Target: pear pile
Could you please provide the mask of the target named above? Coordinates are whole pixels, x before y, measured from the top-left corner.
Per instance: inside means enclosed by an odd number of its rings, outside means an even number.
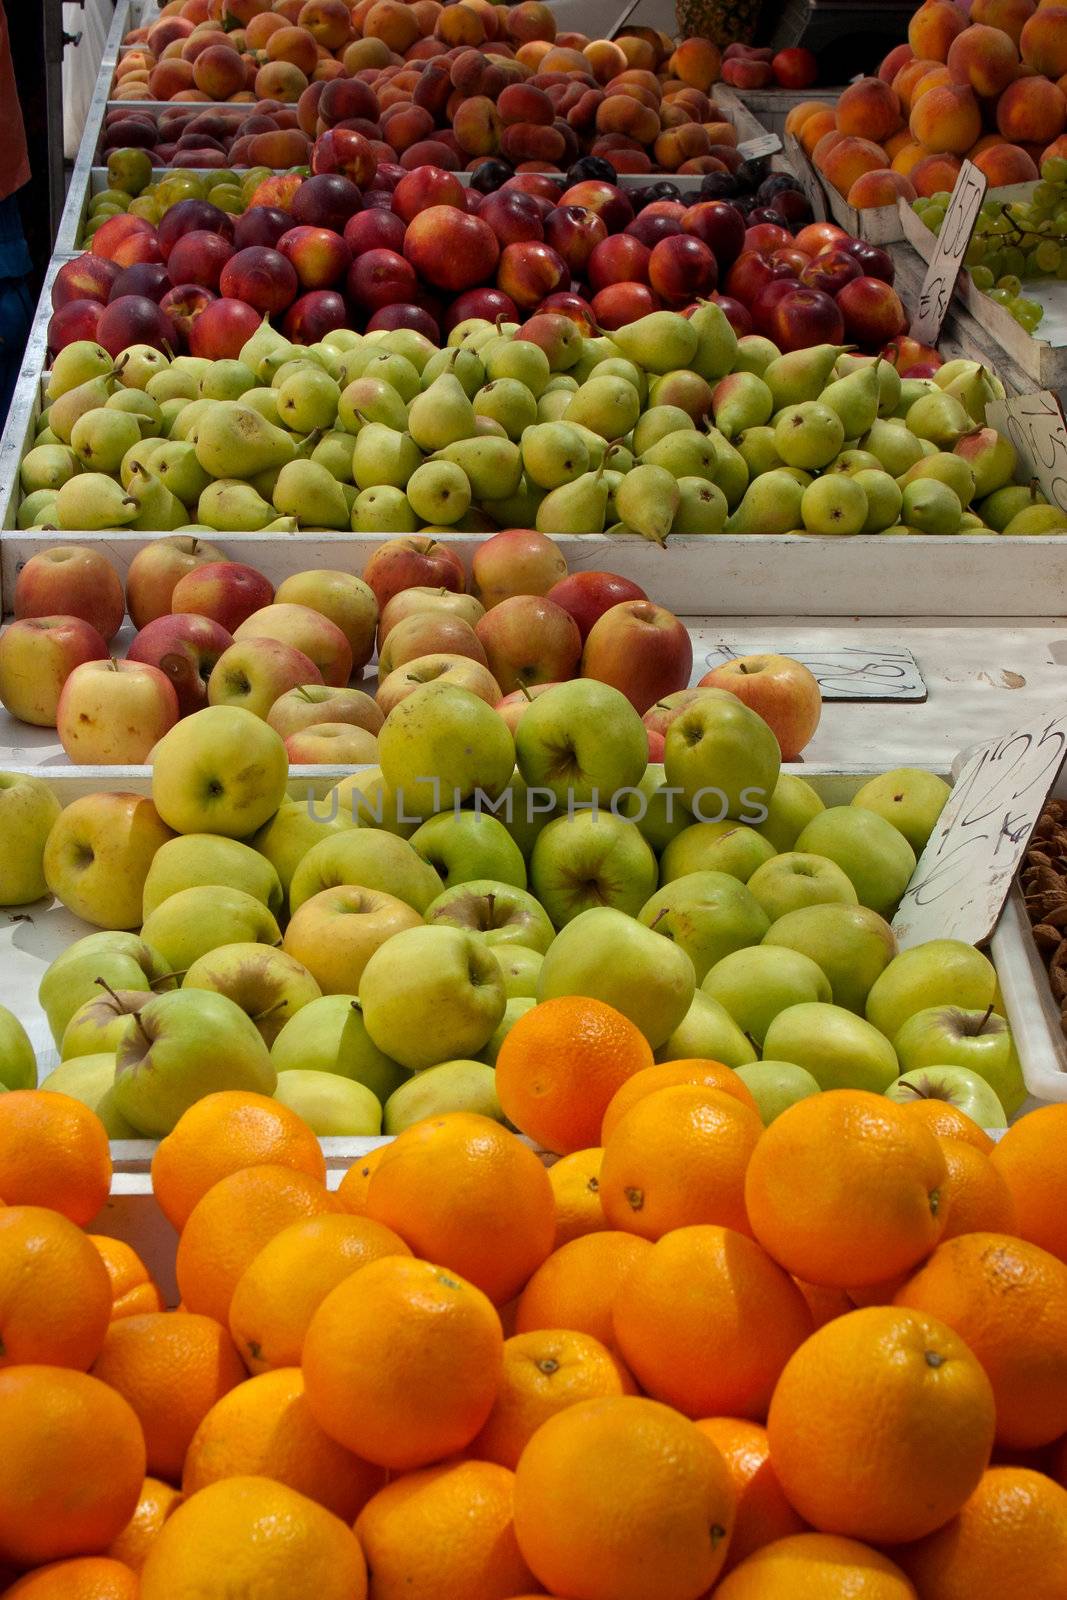
[[[690,316],[659,310],[607,335],[586,337],[566,318],[541,314],[523,326],[474,318],[457,325],[443,350],[412,329],[331,332],[315,346],[294,346],[265,321],[234,359],[211,361],[133,345],[116,359],[90,340],[72,343],[55,358],[34,444],[21,463],[20,528],[211,532],[325,530],[396,534],[529,527],[551,534],[634,534],[663,544],[668,535],[1052,533],[1067,531],[1067,516],[1015,480],[1016,458],[1010,441],[985,425],[986,405],[1004,393],[999,381],[974,362],[950,361],[931,379],[901,379],[891,362],[826,344],[784,354],[762,336],[737,337],[719,306],[705,301]]]

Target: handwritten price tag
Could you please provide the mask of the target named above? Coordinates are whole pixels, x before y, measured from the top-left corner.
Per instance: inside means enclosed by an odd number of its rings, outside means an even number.
[[[1043,390],[991,403],[987,408],[987,424],[1010,439],[1017,452],[1022,476],[1035,479],[1049,502],[1067,511],[1067,426],[1060,401],[1052,391]]]
[[[987,189],[987,178],[972,162],[965,161],[957,179],[922,287],[918,309],[909,330],[912,337],[927,345],[936,346]]]
[[[782,149],[781,139],[774,133],[767,133],[743,142],[737,146],[738,152],[745,160],[753,160],[773,155]]]
[[[891,649],[862,645],[823,647],[816,644],[807,645],[786,639],[775,643],[766,653],[782,654],[805,665],[817,679],[823,701],[891,701],[921,702],[927,699],[927,689],[913,654],[904,646]],[[706,667],[715,668],[744,654],[762,653],[751,649],[739,651],[721,639],[705,657]],[[698,664],[694,669],[693,682],[697,683],[705,668]]]
[[[792,170],[798,179],[811,207],[813,219],[817,221],[825,221],[828,215],[826,197],[810,163],[809,158],[793,134],[785,134],[785,150]]]
[[[959,772],[951,795],[916,868],[892,924],[901,949],[933,939],[952,938],[980,945],[991,935],[1044,804],[1067,754],[1067,719],[1066,715],[1028,725],[982,746],[970,754]]]

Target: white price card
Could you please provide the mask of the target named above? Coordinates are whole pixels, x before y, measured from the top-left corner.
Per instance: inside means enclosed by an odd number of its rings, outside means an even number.
[[[782,143],[780,137],[774,133],[766,133],[740,143],[737,147],[738,153],[746,160],[753,160],[774,155],[782,149]]]
[[[936,346],[956,285],[987,189],[987,177],[971,161],[965,161],[957,178],[924,280],[917,310],[909,330],[912,337],[929,346]]]
[[[1049,502],[1067,511],[1067,425],[1061,403],[1056,394],[1047,389],[989,403],[986,412],[986,423],[1010,439],[1019,457],[1020,477],[1034,479]]]
[[[738,650],[725,641],[719,641],[704,657],[708,669],[715,668],[744,654],[782,654],[805,665],[817,677],[823,701],[887,701],[924,702],[927,697],[927,689],[914,655],[905,647],[884,648],[860,644],[828,647],[780,639],[766,651]],[[704,670],[699,664],[695,669],[694,682],[698,681]]]
[[[892,923],[900,949],[935,939],[951,938],[981,946],[990,937],[1043,807],[1067,755],[1067,713],[1014,730],[971,751],[961,767],[949,799],[919,861]]]
[[[795,135],[786,133],[785,138],[785,149],[792,171],[797,178],[808,201],[815,221],[826,221],[828,215],[826,198],[807,154],[800,145]]]

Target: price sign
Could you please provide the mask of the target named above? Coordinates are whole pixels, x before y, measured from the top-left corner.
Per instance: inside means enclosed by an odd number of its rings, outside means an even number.
[[[917,310],[910,327],[910,335],[925,345],[936,346],[987,189],[987,178],[972,162],[965,161],[958,176],[924,280]]]
[[[773,155],[782,149],[781,139],[774,133],[766,133],[740,143],[737,147],[738,153],[746,160],[753,160]]]
[[[990,937],[1042,809],[1067,754],[1067,714],[1025,726],[977,748],[964,762],[949,798],[898,908],[892,925],[901,949],[933,939],[950,938],[981,945]]]
[[[987,406],[986,418],[989,425],[1010,439],[1016,450],[1022,475],[1035,480],[1049,502],[1067,512],[1067,426],[1060,401],[1052,391],[1043,390],[994,402]]]
[[[811,207],[813,219],[817,221],[826,221],[828,215],[826,198],[807,155],[793,134],[785,134],[785,149],[792,171],[796,176]]]

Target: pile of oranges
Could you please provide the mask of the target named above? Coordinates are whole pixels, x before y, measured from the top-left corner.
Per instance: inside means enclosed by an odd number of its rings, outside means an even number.
[[[618,1012],[585,998],[536,1006],[513,1027],[498,1060],[499,1099],[523,1137],[468,1112],[428,1118],[356,1163],[331,1191],[319,1143],[289,1109],[254,1093],[219,1093],[196,1103],[158,1147],[151,1170],[156,1201],[177,1233],[175,1310],[129,1245],[99,1234],[111,1177],[107,1140],[95,1116],[65,1095],[27,1090],[0,1096],[0,1587],[4,1600],[436,1600],[850,1600],[1065,1600],[1067,1569],[1067,1106],[1027,1115],[997,1145],[952,1107],[836,1090],[798,1102],[764,1129],[744,1083],[715,1061],[652,1062],[646,1042]]]

